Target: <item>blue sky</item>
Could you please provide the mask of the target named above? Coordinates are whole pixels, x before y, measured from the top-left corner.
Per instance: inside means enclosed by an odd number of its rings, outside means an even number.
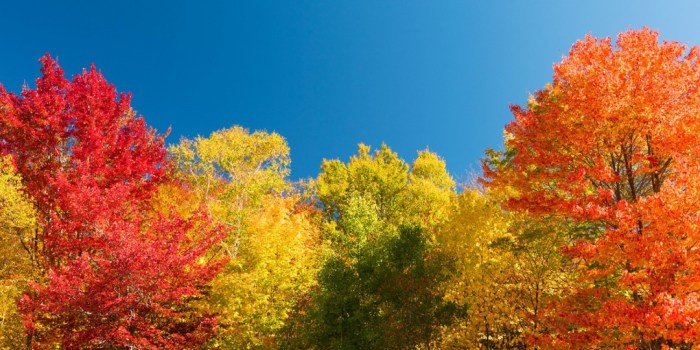
[[[292,179],[316,176],[322,158],[347,160],[360,141],[378,147],[383,141],[409,161],[426,146],[443,157],[453,175],[461,181],[480,170],[479,161],[486,147],[497,148],[502,144],[502,129],[510,119],[509,103],[523,103],[529,95],[551,80],[552,67],[583,35],[614,36],[620,31],[646,26],[659,31],[664,39],[700,45],[700,2],[690,1],[465,1],[250,1],[110,1],[13,1],[2,5],[0,20],[3,35],[0,56],[0,81],[8,90],[19,91],[24,81],[32,85],[38,74],[38,58],[49,51],[71,76],[93,62],[119,90],[133,92],[133,107],[160,131],[173,128],[168,142],[177,142],[181,136],[193,137],[234,125],[277,132],[286,137],[292,150]]]

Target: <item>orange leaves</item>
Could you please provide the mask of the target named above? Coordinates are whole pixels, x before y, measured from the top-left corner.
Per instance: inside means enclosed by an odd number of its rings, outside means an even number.
[[[573,45],[568,57],[555,65],[553,83],[537,92],[527,107],[512,106],[515,121],[505,127],[510,136],[505,147],[515,154],[509,162],[512,171],[497,171],[487,165],[487,181],[493,185],[509,184],[517,188],[522,203],[529,203],[522,197],[550,199],[549,207],[564,215],[570,215],[573,208],[586,208],[590,205],[609,206],[615,201],[626,200],[634,202],[646,195],[657,192],[670,173],[673,157],[695,151],[697,132],[700,125],[696,120],[700,110],[700,94],[695,94],[700,84],[700,66],[696,63],[697,50],[693,50],[684,58],[685,47],[675,42],[658,43],[658,34],[648,29],[620,34],[615,48],[610,39],[599,40],[589,36]],[[512,207],[530,210],[534,208],[514,202]],[[578,206],[564,205],[577,200]]]
[[[533,195],[541,190],[536,183],[580,181],[576,176],[585,171],[587,184],[611,190],[619,183],[629,182],[626,176],[638,177],[643,174],[661,174],[667,171],[667,161],[672,153],[686,149],[688,144],[695,144],[697,125],[688,123],[700,110],[700,95],[690,93],[697,90],[700,78],[694,56],[683,57],[684,47],[676,43],[657,44],[658,35],[649,29],[621,34],[616,50],[609,39],[599,40],[589,37],[575,44],[568,57],[556,65],[553,84],[536,93],[529,107],[512,106],[515,121],[505,128],[513,137],[506,141],[506,147],[517,152],[511,163],[516,170],[507,181],[517,183],[522,195]],[[582,185],[556,195],[562,200],[590,190]],[[630,189],[628,193],[620,193],[620,197],[639,197],[637,189]],[[488,175],[490,181],[499,182],[499,176]],[[679,123],[685,127],[678,131]]]
[[[510,208],[536,214],[557,215],[580,223],[591,222],[604,226],[604,235],[592,241],[573,243],[564,250],[570,258],[585,261],[578,291],[552,307],[562,310],[562,322],[571,325],[553,336],[577,348],[582,340],[619,348],[641,341],[676,346],[679,341],[694,341],[698,335],[694,320],[700,317],[700,309],[691,306],[697,297],[697,274],[700,270],[697,247],[700,242],[700,182],[699,152],[700,138],[700,76],[699,49],[667,41],[659,43],[659,33],[645,29],[621,33],[614,44],[610,38],[598,39],[589,36],[574,44],[568,56],[555,66],[552,84],[537,92],[526,108],[518,106],[511,107],[515,118],[506,128],[511,137],[505,141],[506,153],[498,160],[485,164],[486,183],[492,187],[510,187],[518,194],[508,202]],[[581,303],[581,298],[589,298],[593,303]]]

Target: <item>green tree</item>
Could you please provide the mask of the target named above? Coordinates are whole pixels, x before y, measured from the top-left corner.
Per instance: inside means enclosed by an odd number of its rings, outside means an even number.
[[[372,153],[370,147],[360,144],[358,153],[346,164],[338,160],[324,161],[315,186],[324,215],[323,236],[331,243],[332,251],[327,257],[319,275],[319,287],[313,294],[306,316],[296,321],[306,326],[306,330],[290,342],[289,347],[329,349],[401,349],[414,347],[429,342],[441,325],[449,322],[455,311],[451,303],[445,303],[439,287],[447,276],[448,260],[437,252],[432,234],[445,215],[454,196],[454,182],[447,172],[443,161],[436,155],[427,151],[421,152],[411,168],[385,145]]]

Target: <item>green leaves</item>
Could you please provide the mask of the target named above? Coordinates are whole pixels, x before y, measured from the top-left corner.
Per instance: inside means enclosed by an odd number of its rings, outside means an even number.
[[[332,253],[327,256],[319,273],[318,287],[311,296],[307,314],[295,321],[301,331],[287,346],[291,348],[345,349],[403,349],[429,343],[436,334],[438,327],[450,323],[457,309],[453,304],[444,301],[440,286],[446,279],[450,260],[435,249],[433,237],[436,227],[446,219],[448,210],[454,197],[454,182],[446,170],[444,162],[436,155],[427,151],[421,152],[411,168],[385,145],[374,152],[368,146],[360,144],[356,155],[346,164],[337,160],[323,161],[321,173],[314,184],[324,215],[324,237],[331,242]]]

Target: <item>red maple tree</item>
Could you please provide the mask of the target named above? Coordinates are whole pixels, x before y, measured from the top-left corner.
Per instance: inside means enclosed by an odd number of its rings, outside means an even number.
[[[203,256],[223,235],[204,213],[185,220],[175,215],[159,216],[154,220],[146,220],[150,197],[166,177],[166,153],[163,136],[157,134],[130,108],[130,96],[116,91],[94,66],[68,81],[55,60],[46,54],[42,59],[42,76],[36,80],[36,89],[24,87],[20,95],[9,93],[0,85],[0,151],[13,157],[37,210],[39,226],[33,237],[25,237],[22,242],[45,277],[36,283],[19,303],[28,331],[28,343],[37,348],[50,348],[57,343],[66,348],[191,348],[206,340],[216,323],[214,317],[198,314],[189,305],[189,301],[198,296],[220,267],[219,263],[204,263]]]

